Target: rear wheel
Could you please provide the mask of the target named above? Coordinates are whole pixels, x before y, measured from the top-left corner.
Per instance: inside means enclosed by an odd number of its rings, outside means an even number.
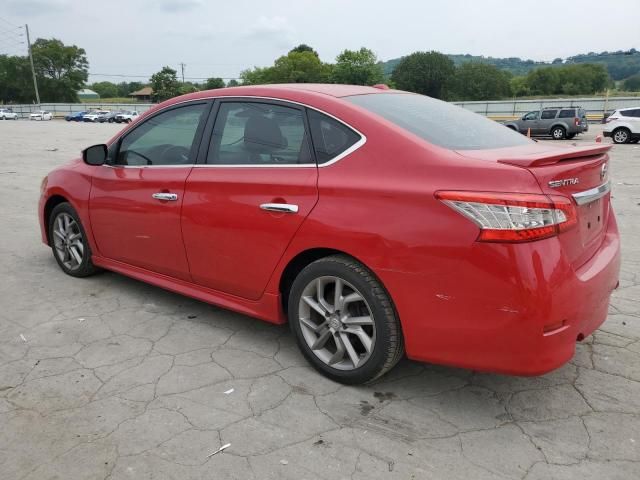
[[[69,275],[76,277],[85,277],[93,274],[98,270],[91,261],[91,250],[86,238],[86,234],[76,212],[70,204],[65,202],[58,205],[54,208],[49,218],[49,238],[55,259],[62,270]]]
[[[358,384],[372,381],[385,373],[397,363],[404,351],[404,346],[400,324],[387,292],[369,270],[357,261],[346,256],[337,255],[320,259],[305,267],[295,279],[291,288],[288,304],[289,323],[303,354],[315,369],[333,380],[346,384]]]
[[[624,128],[619,128],[614,131],[612,136],[614,143],[619,144],[624,144],[629,142],[630,140],[630,132],[628,129]]]
[[[563,126],[556,126],[551,129],[551,135],[554,140],[561,140],[565,138],[566,136],[566,132]]]

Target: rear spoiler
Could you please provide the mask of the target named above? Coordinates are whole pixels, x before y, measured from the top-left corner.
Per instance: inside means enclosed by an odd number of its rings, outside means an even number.
[[[565,149],[561,148],[546,152],[540,152],[529,155],[502,159],[498,159],[498,163],[508,164],[523,167],[531,167],[549,165],[557,163],[561,161],[575,159],[579,158],[584,159],[591,159],[605,153],[611,149],[612,145],[591,145],[589,146],[573,147]]]

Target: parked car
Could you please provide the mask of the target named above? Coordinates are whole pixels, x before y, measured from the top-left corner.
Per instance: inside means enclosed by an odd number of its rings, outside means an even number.
[[[619,109],[606,118],[603,133],[604,137],[611,137],[614,143],[620,144],[629,143],[637,143],[640,139],[640,106],[633,108],[629,108]]]
[[[40,111],[33,113],[29,116],[30,120],[35,120],[39,121],[50,120],[52,119],[52,113],[48,111],[40,110]]]
[[[129,123],[137,118],[139,115],[137,111],[127,111],[119,114],[115,117],[115,121],[118,123]]]
[[[104,122],[112,123],[116,121],[116,116],[123,113],[122,111],[111,111],[99,117],[98,117],[97,121],[100,123],[106,123]]]
[[[90,112],[83,115],[82,120],[85,122],[98,122],[100,117],[109,113],[111,112],[104,110],[95,110]]]
[[[90,113],[86,111],[82,111],[80,112],[75,112],[65,116],[65,120],[68,121],[82,121],[85,114]]]
[[[588,124],[585,110],[580,107],[547,107],[540,110],[530,111],[517,120],[506,122],[505,126],[523,134],[530,132],[530,136],[551,136],[554,140],[571,139],[578,134],[588,131]]]
[[[414,360],[510,374],[535,375],[550,371],[571,360],[576,342],[591,334],[606,318],[611,291],[617,287],[620,267],[620,241],[610,197],[608,144],[558,147],[535,142],[473,112],[417,94],[364,86],[296,84],[219,89],[180,96],[156,106],[105,144],[85,148],[83,158],[54,169],[43,181],[38,209],[43,242],[50,246],[62,271],[74,277],[87,277],[102,268],[277,324],[288,322],[302,352],[315,369],[337,381],[350,384],[371,381],[389,370],[405,354]]]
[[[18,119],[18,115],[9,108],[0,108],[0,120],[16,120]]]

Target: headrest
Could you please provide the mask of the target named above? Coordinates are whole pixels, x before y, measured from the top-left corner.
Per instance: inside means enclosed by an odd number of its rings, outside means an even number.
[[[287,142],[281,131],[279,126],[275,120],[262,116],[255,115],[249,118],[245,124],[244,135],[244,144],[247,149],[252,151],[261,153],[270,152],[283,149],[287,147]]]

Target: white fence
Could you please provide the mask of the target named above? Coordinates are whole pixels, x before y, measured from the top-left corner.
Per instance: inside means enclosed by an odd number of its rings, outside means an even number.
[[[591,121],[601,121],[605,112],[611,112],[619,108],[634,107],[640,107],[640,97],[587,97],[585,98],[555,99],[525,100],[477,101],[455,102],[455,104],[472,111],[489,117],[499,121],[504,121],[516,118],[529,111],[546,107],[579,106],[585,109],[587,113],[587,118]],[[150,108],[155,104],[147,103],[134,103],[124,104],[102,103],[98,101],[93,103],[44,103],[40,105],[6,105],[25,119],[29,114],[39,110],[44,110],[52,112],[56,118],[61,118],[74,112],[86,111],[94,109],[102,109],[114,111],[121,110],[134,110],[142,113]]]
[[[605,112],[612,112],[617,109],[631,107],[640,107],[640,97],[587,97],[585,98],[553,99],[525,100],[483,101],[453,102],[457,105],[499,121],[503,121],[517,118],[530,111],[548,107],[564,107],[579,106],[586,110],[587,118],[591,121],[601,121]]]

